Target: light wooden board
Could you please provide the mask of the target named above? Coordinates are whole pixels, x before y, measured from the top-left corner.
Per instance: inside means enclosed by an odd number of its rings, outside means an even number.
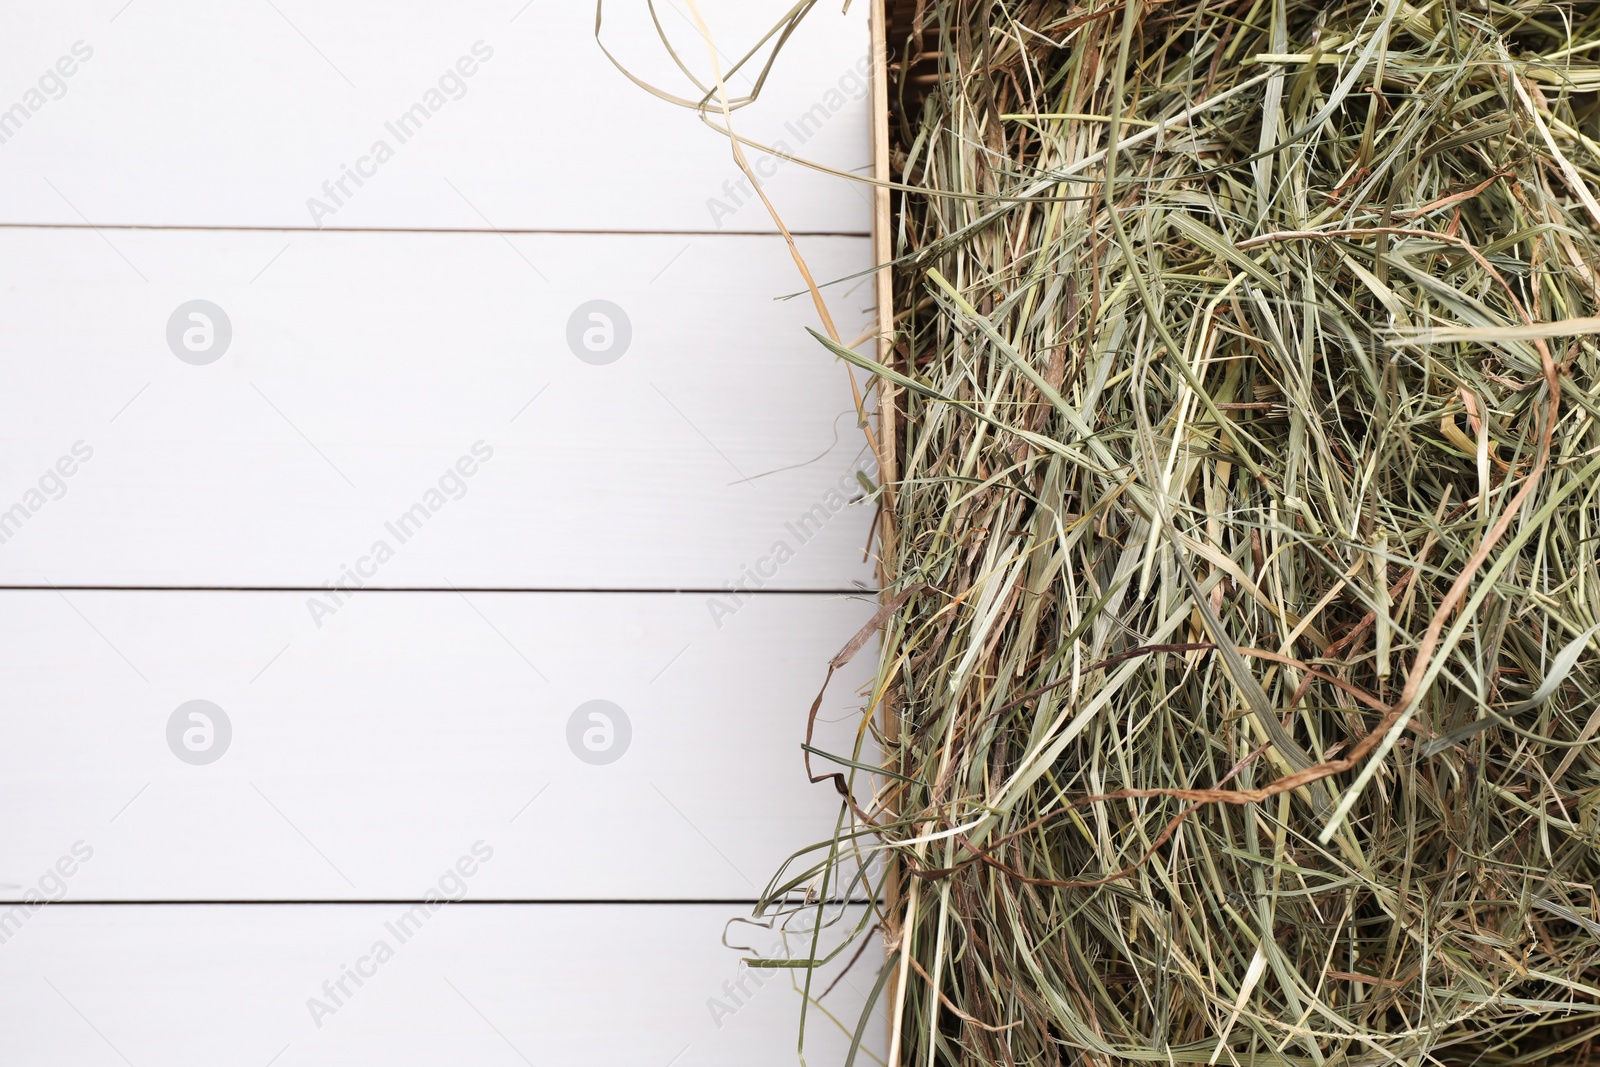
[[[873,574],[862,554],[872,513],[851,468],[871,465],[857,429],[847,368],[804,331],[817,320],[808,299],[778,300],[799,285],[788,251],[779,237],[117,231],[109,245],[91,230],[0,229],[0,312],[7,334],[0,365],[0,583],[22,585],[317,587],[360,569],[356,580],[380,588],[716,588],[738,581],[780,589],[847,589]],[[231,342],[215,363],[190,365],[168,348],[168,318],[195,298],[219,305],[232,327]],[[606,366],[583,362],[568,344],[568,320],[594,299],[614,302],[632,325],[627,350]],[[866,238],[810,238],[799,243],[819,279],[846,277],[870,264]],[[869,280],[833,287],[841,331],[864,333],[873,297]],[[64,456],[75,473],[63,480],[50,472]],[[85,464],[71,459],[76,442],[94,454]],[[475,469],[468,479],[451,472],[460,461]]]
[[[101,0],[73,5],[49,0],[12,0],[0,8],[0,110],[22,107],[0,131],[0,221],[72,225],[726,231],[775,230],[733,162],[727,141],[692,113],[656,99],[626,79],[594,44],[593,2],[350,0],[332,4],[295,0],[219,5],[202,0]],[[843,171],[869,167],[865,4],[843,15],[836,4],[818,6],[791,40],[757,103],[735,115],[740,134]],[[866,191],[795,164],[763,162],[767,189],[796,232],[867,233],[871,208]],[[621,63],[672,93],[700,96],[663,47],[642,0],[610,0],[602,38]],[[728,66],[791,8],[791,0],[699,0]],[[675,1],[655,5],[678,55],[709,85],[710,60],[684,4]],[[752,83],[741,73],[728,81],[733,95],[748,94]],[[423,117],[402,128],[400,118],[416,106]],[[367,172],[359,186],[345,176],[347,167]],[[308,205],[314,197],[333,211],[328,215]]]
[[[0,806],[0,898],[17,899],[41,886],[55,896],[48,871],[79,840],[95,853],[72,871],[63,891],[73,900],[415,900],[469,843],[483,838],[497,853],[472,881],[473,895],[494,899],[753,899],[789,853],[832,836],[839,801],[831,785],[807,783],[799,745],[828,660],[873,613],[870,601],[807,595],[763,595],[714,622],[703,595],[362,593],[315,627],[301,594],[250,592],[0,592],[7,637],[0,647]],[[192,766],[169,748],[168,722],[180,706],[198,698],[220,706],[232,729],[220,759]],[[569,748],[569,718],[594,699],[620,706],[632,731],[616,762],[591,766]],[[849,753],[870,652],[833,679],[815,744],[829,751]],[[590,738],[596,748],[622,743],[615,732]]]
[[[514,1067],[527,1064],[596,1067],[732,1067],[792,1063],[801,1000],[787,971],[772,970],[757,983],[718,942],[732,909],[713,907],[583,906],[516,906],[453,904],[412,925],[403,944],[389,929],[406,915],[399,906],[47,907],[34,914],[0,950],[0,1008],[7,1063],[184,1067],[382,1064],[386,1067]],[[883,955],[874,947],[821,1003],[853,1027],[874,983]],[[849,1041],[814,1008],[806,1053],[811,1064],[842,1064]],[[370,975],[316,1025],[308,1000],[332,1004],[321,987],[359,966]],[[769,931],[735,927],[728,940],[769,952],[775,940]],[[882,1023],[867,1027],[868,1050],[882,1056]],[[379,965],[372,953],[377,942],[388,942],[394,954]],[[832,966],[819,975],[818,993],[839,973]],[[712,1001],[735,1009],[713,1016]]]
[[[591,3],[264,0],[221,6],[197,0],[16,0],[0,9],[0,259],[0,586],[0,647],[0,1059],[21,1064],[626,1064],[641,1067],[792,1062],[799,1002],[784,971],[753,979],[718,941],[749,900],[788,853],[830,835],[839,806],[830,786],[806,782],[799,745],[824,665],[874,607],[820,592],[873,584],[855,468],[863,465],[847,374],[803,332],[813,319],[787,250],[764,212],[715,131],[629,83],[594,45]],[[813,11],[736,129],[834,168],[868,172],[867,11]],[[797,233],[823,280],[869,267],[867,189],[750,151],[768,192]],[[672,91],[692,93],[638,0],[611,0],[602,36],[627,67]],[[197,366],[169,350],[169,316],[194,299],[222,307],[233,335],[221,359]],[[792,5],[789,0],[701,0],[726,66]],[[569,319],[597,299],[626,312],[632,342],[615,363],[587,363],[569,348]],[[586,762],[574,711],[598,699],[624,710],[632,737],[615,763]],[[829,690],[816,744],[848,751],[867,652]],[[184,747],[195,699],[223,708],[231,738],[215,763]],[[874,945],[824,1004],[851,1026],[883,957]],[[654,5],[681,59],[703,77],[710,66],[682,2]],[[839,326],[853,340],[873,321],[870,280],[829,288]],[[396,949],[352,995],[325,991],[383,939]],[[814,1012],[809,1062],[841,1063],[848,1038]],[[621,590],[713,590],[736,584],[765,590],[753,599]],[[308,590],[335,583],[369,588],[311,606]],[[729,939],[773,952],[769,932]],[[337,1006],[317,1023],[308,998]]]

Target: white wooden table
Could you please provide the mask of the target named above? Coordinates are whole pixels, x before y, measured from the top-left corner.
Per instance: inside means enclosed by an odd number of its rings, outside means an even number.
[[[815,319],[783,243],[714,131],[628,82],[596,46],[591,3],[253,0],[10,0],[0,18],[0,732],[0,1060],[9,1065],[617,1064],[644,1067],[792,1063],[800,1000],[788,972],[750,972],[740,955],[786,951],[769,931],[734,925],[787,855],[832,833],[838,798],[805,780],[798,743],[827,659],[872,613],[864,455],[846,371],[803,332]],[[740,133],[844,171],[869,165],[866,9],[817,8],[786,47],[758,103],[735,115]],[[820,280],[847,339],[863,334],[873,314],[869,198],[851,184],[758,154],[766,186]],[[688,95],[642,4],[611,0],[602,36],[630,71]],[[724,57],[740,56],[789,6],[787,0],[699,0]],[[832,685],[817,744],[848,752],[863,663]],[[852,1027],[882,957],[867,956],[833,988],[823,1006]],[[709,68],[684,0],[664,0],[660,23],[691,67]],[[849,1037],[814,1013],[806,1055],[812,1065],[840,1062]]]

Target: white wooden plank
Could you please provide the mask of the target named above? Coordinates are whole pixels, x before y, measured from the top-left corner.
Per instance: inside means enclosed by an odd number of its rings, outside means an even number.
[[[407,926],[407,940],[395,936],[408,910],[397,905],[43,907],[0,950],[0,1014],[8,1063],[206,1067],[229,1063],[286,1067],[380,1063],[388,1067],[563,1065],[594,1067],[733,1067],[793,1063],[801,998],[788,971],[750,972],[718,940],[731,909],[708,906],[520,906],[453,904]],[[883,954],[874,947],[821,1003],[853,1028],[873,986]],[[820,1011],[812,1009],[806,1053],[810,1064],[842,1064],[849,1041]],[[734,927],[728,941],[770,952],[775,940],[771,932]],[[358,967],[369,974],[358,987],[348,978],[337,1006],[323,987]],[[882,1056],[883,1024],[875,1021],[866,1030],[868,1052]],[[822,971],[814,989],[820,994],[841,969],[836,964]],[[393,952],[380,964],[373,949],[381,941]],[[334,1010],[312,1012],[312,998]]]
[[[866,462],[846,369],[804,331],[817,321],[808,299],[776,300],[799,285],[781,237],[117,231],[109,245],[91,230],[0,229],[0,317],[8,324],[0,369],[0,583],[26,585],[315,587],[340,581],[409,588],[718,588],[733,582],[792,589],[841,589],[872,578],[862,553],[871,516],[851,467]],[[192,299],[214,302],[232,326],[227,348],[210,364],[184,362],[168,344],[168,322]],[[616,361],[597,366],[578,357],[567,336],[578,310],[597,298],[621,307],[632,336]],[[865,238],[810,238],[800,242],[818,278],[843,278],[870,265]],[[842,331],[863,331],[872,287],[860,278],[831,288]]]
[[[83,4],[14,0],[0,7],[0,221],[100,225],[773,231],[773,226],[732,161],[727,141],[688,111],[655,99],[619,73],[594,42],[595,5],[504,0],[345,0],[333,5],[301,0],[218,6],[202,0],[102,0]],[[819,5],[789,42],[759,101],[736,115],[739,133],[844,171],[869,165],[866,12]],[[795,231],[866,233],[870,219],[867,193],[800,165],[762,160],[768,190]],[[674,93],[701,95],[671,61],[641,1],[606,3],[604,39],[621,63]],[[745,53],[791,6],[790,0],[700,0],[727,63]],[[703,79],[711,77],[706,49],[681,4],[656,5],[678,55]],[[740,73],[729,82],[735,96],[749,92],[751,81]]]
[[[760,596],[714,622],[703,595],[361,593],[316,628],[299,593],[15,591],[0,594],[8,639],[0,644],[0,791],[0,900],[38,891],[57,858],[81,840],[94,856],[72,872],[65,891],[73,900],[372,900],[410,898],[470,841],[485,838],[497,852],[473,883],[474,894],[491,899],[753,899],[788,854],[831,836],[839,806],[831,785],[807,783],[800,746],[826,661],[871,615],[873,604],[813,594]],[[232,737],[208,742],[215,761],[197,765],[178,755],[168,726],[181,705],[204,699],[222,710]],[[621,708],[632,738],[614,723],[610,763],[592,764],[570,747],[569,724],[579,707],[599,699]],[[867,654],[831,686],[816,743],[830,751],[849,752]],[[182,728],[207,726],[182,713]]]

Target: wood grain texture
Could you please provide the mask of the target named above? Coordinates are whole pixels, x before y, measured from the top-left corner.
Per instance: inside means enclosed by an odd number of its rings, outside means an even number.
[[[471,841],[486,839],[497,854],[472,881],[473,894],[492,899],[754,899],[788,854],[831,837],[839,805],[833,788],[807,782],[800,747],[826,660],[872,615],[872,602],[810,595],[763,595],[714,621],[703,595],[360,593],[316,627],[302,594],[251,592],[0,592],[8,636],[0,646],[0,803],[0,899],[54,888],[51,866],[81,840],[95,853],[64,880],[72,900],[415,900]],[[171,750],[168,723],[180,706],[198,698],[220,706],[232,729],[220,759],[192,766]],[[595,746],[622,744],[616,762],[591,766],[570,749],[569,719],[593,699],[613,702],[631,724],[631,741],[596,735]],[[864,658],[832,683],[815,744],[849,754]]]
[[[0,8],[0,69],[8,72],[0,103],[0,222],[155,226],[730,231],[774,231],[733,162],[727,141],[691,112],[655,98],[628,80],[596,46],[594,4],[472,0],[443,5],[416,0],[353,0],[330,5],[301,0],[219,7],[201,0],[114,0],[68,5],[46,0],[15,0]],[[843,15],[835,4],[813,11],[786,47],[756,104],[737,113],[738,133],[840,170],[867,168],[866,19],[862,4]],[[870,211],[868,195],[841,181],[796,164],[765,161],[765,184],[795,232],[867,233]],[[702,94],[673,64],[642,2],[608,3],[602,38],[621,64],[670,92],[695,98]],[[791,6],[788,0],[701,0],[727,67],[743,55]],[[711,74],[705,46],[680,5],[664,5],[661,25],[684,62],[703,79]],[[746,95],[754,85],[742,71],[729,80],[731,93]]]
[[[0,360],[0,581],[16,585],[313,587],[350,580],[382,588],[718,588],[736,582],[782,589],[847,589],[872,577],[863,553],[872,512],[851,469],[872,466],[860,443],[846,368],[803,331],[815,318],[807,300],[777,300],[798,284],[780,237],[122,231],[111,248],[92,230],[0,229],[0,310],[9,336]],[[231,321],[232,342],[216,362],[191,366],[168,349],[168,317],[195,297],[213,301]],[[631,342],[616,362],[591,366],[568,346],[569,319],[593,299],[613,301],[631,323]],[[843,278],[869,265],[865,238],[802,239],[818,277]],[[835,287],[844,329],[864,332],[873,297],[866,277]],[[79,464],[71,452],[78,441],[93,457]],[[66,457],[70,478],[50,473]]]
[[[732,1067],[793,1062],[800,999],[786,970],[751,973],[719,940],[733,909],[711,906],[662,908],[637,906],[519,906],[452,904],[419,920],[398,906],[46,907],[35,914],[0,950],[0,1006],[8,1063],[206,1067],[224,1064],[288,1067],[365,1064],[406,1067],[582,1064],[591,1067]],[[821,1004],[853,1027],[875,979],[882,955],[874,948]],[[842,1064],[849,1039],[814,1007],[806,1051],[812,1064]],[[778,943],[770,931],[735,925],[728,942],[768,953]],[[338,1005],[322,987],[359,968],[368,974],[359,987],[347,978]],[[869,1025],[867,1049],[882,1057],[881,1026]],[[819,994],[839,973],[837,964],[820,972]],[[387,942],[393,954],[379,964],[374,948]],[[312,997],[334,1009],[330,1015],[307,1006]]]

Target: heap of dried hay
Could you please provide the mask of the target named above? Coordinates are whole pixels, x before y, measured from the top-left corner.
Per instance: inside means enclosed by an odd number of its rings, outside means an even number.
[[[888,384],[896,429],[884,544],[889,612],[870,714],[881,715],[887,772],[832,855],[846,858],[875,840],[897,860],[885,890],[893,1059],[908,1064],[1584,1064],[1600,1033],[1600,780],[1599,353],[1600,3],[1237,0],[1068,4],[1041,0],[908,0],[896,30],[897,327],[892,367],[829,345]]]

